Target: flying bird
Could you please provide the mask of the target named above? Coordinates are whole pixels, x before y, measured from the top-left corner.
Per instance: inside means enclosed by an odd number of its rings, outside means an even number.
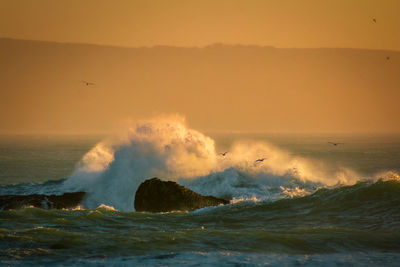
[[[377,23],[376,19],[374,18],[372,19],[374,23]]]
[[[343,143],[338,143],[332,142],[328,142],[328,143],[333,145],[336,146],[341,144],[345,144]]]
[[[225,155],[229,152],[223,152],[225,153],[220,153],[220,155],[225,156],[227,156]]]
[[[390,60],[390,57],[388,56],[387,55],[386,60]]]
[[[255,163],[260,162],[262,162],[266,159],[268,158],[261,158],[256,160],[255,159]]]
[[[94,85],[96,85],[94,83],[86,81],[80,81],[83,83],[87,86]]]

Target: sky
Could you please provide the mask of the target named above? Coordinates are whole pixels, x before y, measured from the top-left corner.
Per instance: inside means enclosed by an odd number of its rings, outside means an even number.
[[[0,134],[36,134],[40,133],[73,134],[89,134],[113,132],[126,123],[160,114],[178,113],[186,117],[190,126],[206,132],[287,132],[400,133],[400,119],[398,115],[398,100],[400,96],[400,0],[239,0],[156,0],[152,1],[122,0],[0,0]],[[93,81],[95,86],[86,86],[81,80]]]
[[[341,47],[400,50],[400,1],[396,0],[221,0],[113,0],[0,0],[0,37],[79,43],[88,43],[131,47],[160,45],[183,46],[204,46],[215,43],[265,45],[279,47]],[[375,17],[376,23],[372,22]]]

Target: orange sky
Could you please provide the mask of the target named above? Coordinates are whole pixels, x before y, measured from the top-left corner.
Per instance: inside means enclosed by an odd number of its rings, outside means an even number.
[[[280,132],[400,132],[399,100],[400,96],[400,0],[181,0],[142,0],[0,0],[0,134],[27,133],[95,133],[114,132],[123,122],[165,113],[182,113],[194,128],[205,131]],[[94,81],[96,86],[86,87],[81,80]],[[3,38],[51,41],[37,42],[12,40]],[[211,45],[216,43],[230,44],[243,46]],[[81,43],[116,46],[82,45]],[[154,45],[180,46],[175,48]],[[333,49],[315,49],[328,46]]]
[[[162,45],[185,46],[203,46],[215,43],[268,45],[279,47],[343,47],[400,50],[400,0],[218,0],[157,0],[153,1],[141,0],[0,0],[0,37],[24,39],[103,44],[122,46],[145,46]],[[376,18],[377,23],[373,23],[372,18]]]

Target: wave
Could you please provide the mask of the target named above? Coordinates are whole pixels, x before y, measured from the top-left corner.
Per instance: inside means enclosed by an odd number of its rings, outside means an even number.
[[[303,196],[313,193],[319,188],[324,187],[354,184],[361,179],[360,175],[350,169],[342,168],[333,173],[327,171],[323,162],[297,157],[266,142],[249,142],[237,141],[230,148],[225,156],[217,153],[215,141],[211,138],[198,131],[191,129],[187,126],[184,118],[176,115],[161,117],[140,121],[128,129],[126,133],[115,138],[102,141],[86,154],[78,165],[73,175],[61,183],[61,192],[72,192],[81,191],[88,192],[83,205],[88,208],[95,208],[102,204],[113,207],[122,211],[134,211],[134,194],[142,181],[154,177],[176,181],[188,187],[198,193],[235,200],[255,198],[263,200],[276,200],[289,197]],[[264,157],[263,161],[256,160]],[[376,177],[369,178],[377,180]]]
[[[363,218],[358,215],[366,214],[379,219],[383,218],[377,214],[382,213],[395,214],[400,229],[400,221],[397,214],[400,214],[400,179],[392,176],[373,181],[360,181],[353,185],[345,185],[330,187],[321,187],[313,192],[306,194],[302,192],[298,194],[286,196],[272,201],[268,198],[247,197],[245,196],[237,198],[233,197],[230,204],[235,206],[235,210],[228,206],[224,206],[212,207],[201,209],[195,212],[201,213],[228,212],[240,213],[243,212],[257,216],[257,212],[265,212],[279,214],[290,213],[293,217],[298,213],[304,215],[313,215],[322,217],[330,213],[343,216],[352,215],[357,215],[356,218]],[[0,208],[4,210],[26,208],[63,209],[76,207],[84,197],[85,192],[76,192],[74,193],[66,193],[59,195],[45,195],[41,194],[21,195],[4,195],[0,196]],[[90,210],[118,211],[112,206],[102,204]],[[286,194],[287,189],[283,189],[282,194]],[[294,188],[295,193],[300,189]]]
[[[334,232],[338,227],[350,231],[357,229],[369,231],[374,235],[378,231],[400,231],[400,180],[393,180],[364,181],[348,186],[340,186],[332,188],[320,188],[315,192],[306,196],[282,199],[275,201],[264,201],[257,199],[243,199],[229,206],[205,209],[196,211],[196,215],[202,213],[202,224],[212,224],[223,218],[223,222],[229,224],[233,227],[245,227],[249,229],[267,229],[271,231],[281,231],[285,232],[294,230],[301,232],[306,229],[324,229],[328,232]],[[396,248],[400,247],[397,241]]]
[[[314,214],[318,216],[326,215],[330,213],[343,216],[348,215],[357,215],[357,219],[362,218],[358,215],[366,215],[382,219],[377,213],[390,213],[399,214],[400,210],[400,181],[396,179],[386,180],[381,179],[375,182],[371,181],[362,181],[350,186],[341,186],[333,188],[320,188],[315,192],[306,196],[280,200],[275,202],[262,204],[259,208],[267,210],[301,210],[302,214],[306,209],[308,214]]]
[[[392,176],[387,176],[376,181],[360,181],[353,185],[343,185],[331,187],[322,187],[309,194],[300,193],[295,196],[284,196],[273,201],[267,198],[248,197],[232,198],[230,205],[202,208],[191,213],[194,221],[201,220],[201,224],[212,225],[216,223],[235,228],[244,226],[248,229],[259,230],[268,229],[272,231],[283,231],[297,229],[296,231],[317,227],[329,231],[341,228],[350,230],[354,228],[375,232],[378,228],[382,231],[391,230],[400,231],[400,179]],[[105,215],[116,216],[116,218],[134,218],[141,222],[150,216],[154,220],[165,223],[165,218],[159,217],[166,214],[145,214],[120,211],[111,206],[102,204],[92,209],[74,209],[82,200],[84,193],[66,193],[60,196],[48,195],[0,196],[0,205],[3,214],[6,218],[16,216],[26,217],[30,220],[36,216],[32,217],[33,212],[39,217],[58,216],[60,211],[50,209],[69,209],[63,211],[67,217],[80,217],[76,219],[92,220],[94,216],[101,222],[106,219]],[[189,217],[176,215],[171,223],[181,220],[186,221]],[[49,209],[48,213],[42,213],[41,209]],[[281,190],[283,195],[286,190]],[[14,209],[23,209],[19,211]]]

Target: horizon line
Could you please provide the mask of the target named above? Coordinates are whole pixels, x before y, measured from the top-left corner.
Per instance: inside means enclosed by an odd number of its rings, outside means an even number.
[[[388,49],[380,48],[382,49],[373,48],[369,48],[339,47],[329,46],[323,47],[319,46],[313,47],[279,47],[271,45],[249,44],[244,44],[238,43],[234,44],[230,43],[215,42],[202,46],[180,46],[164,44],[151,45],[147,46],[130,46],[110,44],[89,43],[81,42],[58,41],[50,40],[24,39],[20,38],[8,37],[0,36],[0,40],[25,41],[29,42],[46,43],[50,43],[62,45],[78,45],[93,46],[113,48],[132,49],[142,49],[165,48],[192,49],[204,49],[221,46],[232,47],[250,47],[259,48],[282,49],[337,49],[358,50],[377,51],[381,51],[400,52],[400,50]]]
[[[356,131],[352,132],[338,131],[312,131],[308,132],[296,131],[239,131],[232,130],[220,131],[213,131],[201,130],[201,133],[208,135],[217,135],[221,134],[230,135],[328,135],[332,134],[337,135],[396,135],[400,135],[400,132],[378,131]],[[75,132],[77,133],[69,132],[64,133],[60,132],[24,132],[26,133],[19,132],[11,133],[4,132],[0,133],[0,137],[21,136],[21,137],[26,136],[110,136],[118,136],[121,132]]]

